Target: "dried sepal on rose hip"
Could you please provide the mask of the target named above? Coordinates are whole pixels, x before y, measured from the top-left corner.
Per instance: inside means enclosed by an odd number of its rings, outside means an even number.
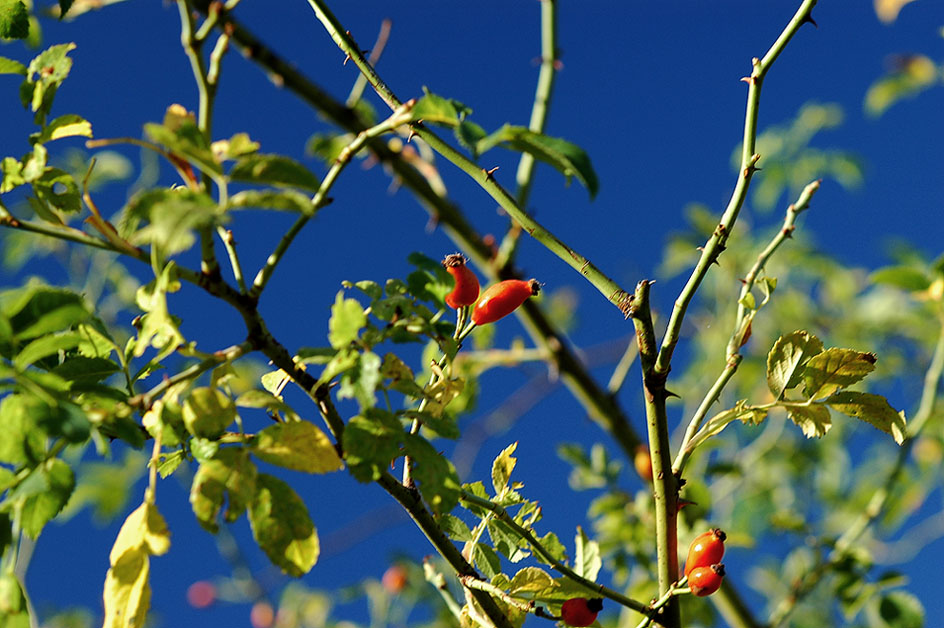
[[[696,568],[710,566],[720,562],[724,553],[724,542],[727,536],[720,528],[714,528],[698,535],[692,542],[690,546],[684,572],[687,577]]]
[[[688,577],[688,585],[693,595],[700,597],[708,596],[717,591],[721,586],[725,572],[723,564],[713,564],[709,566],[698,567],[692,570]]]
[[[541,286],[536,279],[528,280],[506,280],[493,285],[486,289],[474,307],[471,319],[477,325],[481,325],[494,322],[508,315],[518,308],[530,297],[539,294]]]
[[[602,610],[603,602],[601,598],[593,598],[589,599],[580,597],[566,600],[562,605],[561,610],[561,618],[566,625],[581,628],[593,625],[600,610]]]
[[[459,253],[446,256],[442,263],[447,272],[455,279],[454,289],[445,297],[445,301],[448,306],[455,309],[474,304],[478,298],[480,290],[480,285],[478,279],[472,270],[468,268],[466,258]]]

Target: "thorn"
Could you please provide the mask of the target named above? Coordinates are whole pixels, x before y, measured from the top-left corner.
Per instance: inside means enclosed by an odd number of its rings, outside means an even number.
[[[755,82],[755,77],[751,76],[745,76],[740,79],[740,81],[748,83],[750,85],[754,85],[756,81]]]
[[[742,278],[739,278],[738,281],[744,285],[747,285],[747,280]]]
[[[808,13],[801,21],[801,25],[805,23],[811,23],[814,27],[818,29],[818,25],[814,19],[812,17],[811,13]]]
[[[673,397],[681,399],[681,397],[677,394],[665,388],[664,393],[666,398]]]
[[[483,167],[483,172],[484,172],[486,176],[486,180],[494,180],[493,174],[498,170],[499,170],[499,166],[497,166],[489,170],[485,170]]]

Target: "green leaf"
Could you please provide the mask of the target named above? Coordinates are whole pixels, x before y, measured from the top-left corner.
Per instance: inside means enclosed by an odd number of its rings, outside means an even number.
[[[454,133],[457,140],[461,145],[472,153],[474,158],[478,156],[477,149],[477,144],[487,136],[487,132],[479,125],[469,120],[463,120],[454,128]]]
[[[364,482],[373,481],[380,477],[381,472],[387,469],[392,461],[400,455],[400,447],[404,434],[401,424],[393,415],[377,408],[373,408],[363,414],[351,418],[346,427],[342,438],[344,458],[350,472],[357,480]]]
[[[575,541],[576,549],[574,563],[574,571],[578,574],[589,580],[594,581],[602,567],[602,561],[599,544],[589,539],[584,532],[582,528],[578,526]]]
[[[506,125],[476,143],[476,154],[483,154],[495,146],[501,144],[512,150],[529,153],[538,160],[546,162],[562,173],[568,181],[575,176],[587,189],[591,198],[595,197],[599,188],[599,183],[589,157],[580,147],[563,139],[550,137],[531,131],[525,127]]]
[[[778,339],[769,353],[767,360],[767,379],[769,388],[776,399],[780,399],[786,390],[794,388],[802,381],[803,369],[807,361],[813,356],[823,351],[823,344],[817,337],[805,331],[796,331]]]
[[[873,354],[860,352],[848,349],[830,348],[808,359],[803,372],[803,378],[805,382],[804,393],[809,399],[817,399],[824,398],[863,379],[874,370],[876,358]]]
[[[820,437],[824,436],[832,426],[830,414],[828,408],[820,404],[815,404],[808,406],[791,406],[786,408],[788,415],[793,422],[800,427],[803,433],[807,438]]]
[[[542,537],[539,537],[538,540],[551,557],[560,562],[566,562],[566,549],[554,532],[549,532]],[[535,553],[535,557],[541,562],[550,565],[551,563],[539,553]]]
[[[88,439],[91,429],[91,424],[82,409],[70,402],[62,400],[55,404],[48,405],[37,399],[33,411],[37,425],[41,428],[50,436],[54,437],[61,436],[71,443],[83,443]]]
[[[218,530],[217,518],[226,498],[227,508],[223,515],[225,521],[231,523],[239,518],[253,499],[256,491],[257,470],[244,449],[229,447],[218,450],[214,458],[201,463],[193,479],[190,496],[191,505],[199,523],[209,531],[214,533]]]
[[[149,584],[149,556],[143,548],[138,550],[125,552],[117,562],[110,567],[106,575],[103,597],[104,601],[104,621],[103,628],[140,628],[144,626],[150,602],[151,592]]]
[[[65,332],[57,334],[42,336],[30,342],[14,357],[14,367],[22,371],[36,362],[51,355],[55,355],[59,352],[74,348],[82,339],[81,335],[75,332]]]
[[[0,74],[12,74],[27,75],[27,67],[18,61],[0,56]]]
[[[367,317],[360,303],[354,299],[345,299],[341,290],[336,296],[336,300],[331,309],[331,317],[329,321],[329,332],[328,337],[332,347],[338,349],[345,347],[357,339],[359,332],[367,323]]]
[[[29,13],[25,4],[20,0],[0,0],[0,38],[7,39],[24,39],[28,37],[29,33]]]
[[[517,572],[512,578],[508,588],[509,592],[512,596],[519,596],[524,593],[528,597],[537,597],[547,590],[555,587],[553,578],[546,572],[542,569],[537,567],[525,567]]]
[[[103,358],[92,358],[80,356],[69,357],[62,363],[51,371],[61,377],[72,382],[83,384],[97,383],[107,378],[121,369],[120,365],[111,360]]]
[[[183,421],[188,431],[195,436],[208,439],[215,439],[222,435],[226,427],[236,419],[236,407],[232,399],[220,390],[206,387],[201,387],[193,390],[183,404]]]
[[[222,174],[222,168],[205,137],[197,125],[194,115],[180,105],[174,104],[167,108],[164,119],[163,124],[149,123],[144,125],[144,131],[149,138],[156,143],[161,144],[177,155],[196,165],[206,173]]]
[[[132,198],[124,210],[122,221],[122,231],[126,232],[129,242],[136,245],[153,245],[159,248],[162,256],[170,256],[189,249],[197,242],[193,231],[213,226],[222,222],[216,203],[208,195],[185,188],[158,188],[141,193]],[[148,222],[143,228],[137,229],[142,220]]]
[[[22,170],[23,168],[19,160],[12,157],[5,157],[0,164],[0,172],[3,176],[0,182],[0,193],[6,193],[17,187],[26,183]]]
[[[234,159],[255,153],[260,148],[260,144],[252,140],[247,133],[242,132],[234,135],[229,140],[219,140],[210,144],[215,155],[220,159]]]
[[[258,433],[251,452],[262,460],[287,468],[308,473],[326,473],[342,469],[343,464],[330,440],[318,427],[307,421],[290,421],[269,426]]]
[[[884,624],[879,624],[890,628],[922,628],[925,624],[925,611],[923,605],[917,597],[905,591],[898,590],[885,593],[878,602],[878,614]]]
[[[480,570],[485,578],[491,580],[497,575],[501,573],[501,559],[492,548],[482,544],[475,544],[472,553],[474,565]]]
[[[73,137],[77,136],[93,138],[91,123],[80,116],[75,114],[67,114],[56,118],[48,123],[48,124],[41,132],[30,138],[35,144],[41,144],[65,137]]]
[[[147,313],[140,317],[138,337],[134,344],[134,357],[140,357],[151,347],[158,349],[157,361],[161,360],[186,341],[178,329],[177,323],[168,311],[166,293],[178,291],[180,285],[176,277],[173,263],[169,263],[153,281],[146,285],[140,287],[136,293],[136,304]]]
[[[844,391],[833,395],[826,400],[831,408],[849,416],[857,418],[870,424],[884,432],[893,436],[896,443],[901,445],[906,437],[906,424],[904,412],[896,412],[884,397],[874,394],[850,391]]]
[[[51,288],[36,284],[19,290],[7,292],[0,301],[0,308],[9,319],[15,337],[21,342],[30,339],[62,331],[87,319],[89,315],[81,296],[70,291]]]
[[[163,555],[170,549],[170,535],[166,522],[154,504],[146,501],[128,515],[119,531],[109,557],[111,565],[115,565],[126,552],[134,552],[143,551],[150,555]]]
[[[286,156],[273,154],[254,154],[242,158],[235,164],[229,173],[229,177],[234,180],[260,184],[302,189],[315,193],[319,188],[321,183],[318,177],[300,163]]]
[[[514,442],[503,450],[493,461],[491,475],[492,483],[497,497],[506,491],[511,474],[516,464],[516,459],[512,455],[517,447],[518,443]]]
[[[45,405],[36,398],[20,394],[12,394],[3,398],[0,404],[0,432],[3,436],[0,440],[0,462],[16,465],[33,463],[42,456],[46,435],[37,425],[35,409],[37,405]]]
[[[30,628],[29,608],[22,588],[14,572],[5,570],[0,573],[0,624],[5,628]]]
[[[365,351],[359,355],[356,367],[345,372],[341,379],[341,386],[337,394],[339,399],[352,398],[357,400],[362,412],[374,405],[376,401],[375,392],[381,380],[380,368],[381,364],[381,357],[370,351]]]
[[[254,538],[273,563],[291,576],[299,577],[309,572],[318,559],[320,548],[317,532],[304,503],[288,484],[270,475],[259,474],[256,484],[256,489],[249,512],[249,518]]]
[[[42,123],[52,104],[52,99],[57,88],[68,75],[72,66],[72,61],[67,54],[76,47],[74,43],[65,43],[51,46],[36,57],[29,63],[23,94],[29,96],[24,104],[29,104],[33,112],[37,113],[37,122]]]
[[[246,190],[233,195],[229,200],[228,207],[234,209],[253,208],[270,209],[296,212],[306,215],[314,215],[315,209],[309,196],[295,190],[288,189],[282,190],[265,189],[257,190]]]
[[[424,123],[445,125],[451,127],[457,126],[461,120],[460,109],[464,113],[467,108],[453,100],[431,93],[424,86],[425,95],[418,99],[411,111],[414,120],[420,120]]]
[[[464,521],[448,513],[442,515],[439,519],[440,528],[453,540],[459,542],[467,542],[473,539],[471,531]]]
[[[56,168],[46,168],[40,177],[33,181],[33,190],[38,200],[66,213],[78,213],[81,209],[80,192],[77,184],[71,174]],[[36,209],[35,203],[32,208]]]
[[[916,292],[928,289],[931,283],[925,272],[906,266],[891,266],[879,269],[873,272],[869,276],[869,280],[874,283],[894,286],[907,291]]]
[[[27,487],[24,481],[9,498],[15,502],[23,497],[20,509],[20,522],[23,532],[33,539],[37,538],[44,526],[64,508],[75,486],[74,474],[68,464],[57,458],[52,458],[34,471],[31,479],[36,478],[37,484],[32,487]]]
[[[450,461],[427,441],[418,435],[407,435],[406,442],[406,450],[413,460],[413,477],[418,484],[420,493],[436,514],[448,513],[458,504],[460,484],[456,470]]]

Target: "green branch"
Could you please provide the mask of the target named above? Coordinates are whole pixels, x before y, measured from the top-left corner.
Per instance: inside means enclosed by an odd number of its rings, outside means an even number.
[[[679,480],[671,471],[671,456],[667,422],[666,401],[669,394],[665,387],[666,377],[656,371],[657,354],[656,341],[649,304],[650,282],[644,279],[637,285],[630,315],[634,322],[642,371],[650,454],[653,477],[653,488],[659,593],[663,596],[669,593],[678,576],[677,524]],[[681,625],[679,605],[671,595],[666,604],[659,623],[667,628],[677,628]]]
[[[640,613],[645,613],[649,611],[649,606],[581,576],[558,560],[546,550],[530,530],[521,526],[504,508],[487,499],[484,499],[466,491],[461,491],[460,500],[487,510],[491,512],[530,545],[535,554],[539,555],[542,561],[550,565],[564,576],[586,588]]]
[[[752,59],[752,73],[743,80],[749,84],[740,165],[736,187],[716,229],[703,247],[701,257],[675,303],[662,343],[655,368],[657,372],[667,376],[670,368],[672,355],[679,338],[683,320],[688,307],[711,265],[715,263],[725,248],[727,240],[735,223],[746,196],[752,176],[757,169],[756,165],[760,157],[755,152],[760,96],[763,80],[773,63],[804,22],[811,21],[810,13],[818,0],[804,0],[794,16],[762,60]]]
[[[809,207],[812,197],[821,185],[818,180],[807,185],[800,194],[796,202],[788,207],[784,221],[780,229],[760,254],[744,279],[738,299],[738,308],[731,336],[726,349],[726,361],[724,369],[703,399],[688,425],[672,468],[674,473],[680,476],[688,459],[695,450],[690,446],[712,405],[717,401],[726,385],[735,374],[742,360],[740,349],[749,335],[751,322],[757,310],[746,306],[745,301],[770,258],[783,243],[793,235],[797,216]]]

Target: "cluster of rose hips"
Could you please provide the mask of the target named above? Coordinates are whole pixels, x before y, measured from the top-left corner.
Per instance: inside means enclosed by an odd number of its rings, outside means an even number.
[[[442,264],[455,281],[454,289],[445,297],[446,304],[454,310],[473,305],[471,320],[476,326],[494,322],[513,312],[529,298],[538,294],[540,290],[540,284],[534,279],[526,280],[505,280],[491,286],[480,295],[480,286],[477,276],[466,266],[466,259],[460,254],[447,255]]]
[[[725,533],[716,527],[697,536],[691,543],[684,571],[691,594],[702,597],[712,594],[720,588],[724,574],[724,566],[720,563],[724,552]],[[561,620],[568,625],[578,628],[590,626],[595,622],[597,615],[602,608],[602,599],[576,597],[564,602],[561,608]]]
[[[723,564],[720,562],[724,552],[725,533],[716,527],[700,534],[695,538],[690,546],[684,573],[688,580],[689,587],[694,595],[701,597],[712,594],[720,588],[725,573]]]

